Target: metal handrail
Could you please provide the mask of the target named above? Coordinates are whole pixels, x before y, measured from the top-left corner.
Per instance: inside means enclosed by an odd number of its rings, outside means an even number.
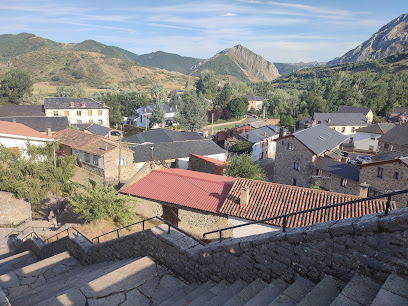
[[[66,235],[64,237],[69,235],[69,230],[72,229],[78,234],[82,236],[84,238],[89,242],[92,244],[94,243],[87,237],[73,226],[71,226],[66,229],[65,229],[46,239],[45,238],[45,243],[49,243],[48,241],[53,238],[56,237],[57,242],[59,239],[59,235],[66,232]]]
[[[21,231],[16,230],[21,226],[30,221],[31,221],[31,218],[27,218],[25,219],[21,222],[10,232],[6,235],[5,234],[4,238],[8,238],[10,236],[14,233],[17,232],[21,233]]]
[[[283,224],[282,229],[284,233],[286,231],[287,221],[289,217],[293,216],[332,208],[342,206],[374,200],[383,198],[387,198],[386,207],[385,206],[384,216],[387,215],[390,209],[392,196],[401,194],[408,193],[408,189],[404,190],[388,193],[370,197],[339,203],[329,205],[311,209],[304,210],[292,213],[285,214],[273,217],[255,221],[252,221],[247,223],[229,227],[224,228],[204,233],[203,238],[210,234],[219,232],[219,237],[220,243],[222,240],[222,232],[228,230],[241,227],[255,224],[262,223],[274,220],[283,219]]]
[[[47,244],[46,243],[36,232],[33,231],[31,232],[21,239],[22,242],[23,240],[23,243],[28,236],[32,236],[34,234],[38,240],[39,239],[43,244]]]
[[[206,245],[204,242],[191,235],[158,216],[154,216],[154,217],[149,218],[123,227],[106,233],[100,235],[96,237],[92,238],[92,241],[97,240],[98,245],[100,242],[100,237],[102,237],[115,232],[117,233],[117,238],[119,238],[120,237],[119,232],[121,230],[132,226],[138,224],[142,223],[142,230],[146,229],[145,228],[144,222],[154,219],[156,219],[168,225],[168,235],[170,232],[170,228],[173,228],[178,231],[202,245]]]

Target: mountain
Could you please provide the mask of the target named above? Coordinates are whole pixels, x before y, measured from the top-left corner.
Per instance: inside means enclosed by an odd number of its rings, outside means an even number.
[[[184,57],[177,54],[167,53],[162,51],[158,51],[152,53],[141,55],[134,59],[137,62],[141,64],[146,66],[155,67],[163,69],[170,71],[174,71],[182,73],[187,74],[191,72],[191,68],[204,60],[190,57]]]
[[[224,50],[194,67],[192,73],[194,76],[198,76],[202,70],[211,70],[215,72],[215,74],[225,79],[232,80],[237,80],[246,82],[250,81],[254,82],[259,81],[271,81],[279,76],[278,70],[273,63],[268,61],[246,48],[240,45],[238,45],[232,48],[228,48]]]
[[[351,50],[341,57],[334,59],[326,64],[328,65],[351,62],[364,61],[385,58],[397,54],[408,52],[408,13],[406,13],[401,15],[384,26],[377,32],[371,36],[371,38],[358,46],[355,49]]]
[[[139,55],[136,54],[125,49],[115,46],[110,46],[113,48],[125,55],[132,60],[136,61],[139,56]]]
[[[289,63],[273,63],[276,67],[281,75],[290,73],[294,72],[303,68],[319,66],[327,64],[324,62],[320,62],[314,61],[313,62],[309,62]]]

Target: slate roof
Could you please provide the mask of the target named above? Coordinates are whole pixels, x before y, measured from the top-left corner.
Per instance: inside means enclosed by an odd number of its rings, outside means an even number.
[[[15,122],[23,124],[37,131],[42,132],[47,132],[48,128],[50,128],[52,132],[56,132],[65,129],[69,127],[69,122],[67,117],[46,117],[42,116],[36,117],[16,117],[0,118],[0,120],[5,121],[11,122],[15,121]]]
[[[45,116],[45,112],[44,107],[43,105],[0,105],[0,117],[5,117],[26,116]]]
[[[389,142],[404,145],[408,145],[408,121],[407,123],[403,123],[399,125],[397,125],[392,129],[388,132],[379,138],[377,139],[380,141]]]
[[[330,204],[339,203],[355,200],[362,198],[357,196],[307,188],[286,185],[246,179],[238,178],[235,182],[220,210],[221,213],[253,221],[260,220],[298,211],[320,207]],[[321,211],[299,215],[288,218],[287,227],[300,227],[328,221],[356,217],[380,212],[384,211],[387,202],[381,199],[357,204],[338,207],[330,209],[325,212]],[[250,189],[249,202],[246,207],[241,207],[239,202],[240,192],[243,186],[247,186]],[[270,224],[282,227],[283,219],[268,222]],[[395,205],[392,201],[391,209],[396,209]]]
[[[107,109],[110,107],[104,106],[103,105],[103,104],[98,102],[93,99],[89,98],[76,98],[54,97],[47,97],[45,98],[44,99],[44,108],[47,109],[71,109],[69,108],[76,109]],[[71,107],[71,106],[71,102],[73,102],[75,106]],[[85,104],[85,107],[82,107],[82,104]]]
[[[244,98],[246,98],[250,101],[263,101],[264,99],[262,97],[258,96],[249,95],[245,95]]]
[[[137,108],[137,112],[144,112],[144,109],[146,108],[147,113],[152,113],[154,109],[157,106],[154,104],[153,104],[146,106],[147,107],[142,107],[138,109]],[[174,107],[172,107],[167,104],[162,104],[163,110],[164,108],[165,113],[172,113],[177,112],[177,109]]]
[[[30,137],[35,138],[48,139],[52,140],[53,139],[35,130],[20,123],[4,121],[0,121],[0,134],[14,135],[18,136],[22,136],[32,138]]]
[[[361,113],[365,115],[366,116],[369,112],[372,109],[369,107],[357,107],[342,105],[340,105],[337,110],[337,113]]]
[[[285,136],[280,138],[274,141],[281,140],[290,137],[294,137],[304,144],[308,148],[315,154],[319,155],[324,152],[333,150],[347,139],[347,136],[346,136],[323,124],[319,124],[312,127],[306,129],[300,130],[290,135]]]
[[[243,133],[239,134],[239,137],[240,136],[246,140],[254,144],[261,142],[265,139],[265,132],[266,134],[266,138],[268,138],[275,135],[279,133],[279,127],[275,125],[268,125]]]
[[[373,124],[368,126],[357,129],[356,128],[356,132],[362,132],[366,133],[379,134],[383,135],[395,127],[395,124],[393,123],[376,123],[378,124]]]
[[[110,128],[97,124],[91,124],[90,126],[85,129],[95,135],[104,136],[108,134],[111,130]]]
[[[216,154],[225,153],[226,151],[220,147],[214,142],[211,140],[203,140],[199,141],[168,142],[151,144],[137,145],[129,148],[134,152],[134,163],[150,161],[152,152],[151,147],[154,147],[153,151],[153,155],[155,159],[162,160],[166,160],[180,158],[184,158],[189,157],[189,154],[210,155]]]
[[[195,132],[182,132],[164,129],[155,129],[151,130],[145,132],[130,136],[123,139],[124,142],[133,143],[154,143],[169,142],[180,141],[197,140],[201,140],[204,138]]]
[[[405,157],[408,156],[408,153],[403,153],[395,151],[389,151],[391,152],[387,152],[380,154],[378,154],[374,156],[372,156],[372,160],[375,161],[382,161],[393,160],[401,157]]]
[[[394,162],[402,163],[403,165],[408,167],[408,156],[404,156],[406,157],[397,157],[393,159],[386,160],[380,161],[364,164],[358,165],[359,168],[364,167],[370,166],[377,167],[378,165],[390,163],[396,163]]]
[[[395,107],[393,111],[393,113],[401,114],[402,113],[408,113],[408,107]]]
[[[83,131],[92,124],[88,123],[74,123],[76,124],[72,124],[70,125],[77,128],[81,131]]]
[[[169,203],[200,210],[217,213],[236,179],[229,177],[180,169],[164,169],[162,170],[156,170],[150,173],[138,181],[128,186],[121,190],[122,193]]]
[[[316,168],[333,174],[353,181],[358,181],[360,172],[359,168],[350,164],[346,163],[339,162],[335,160],[328,158],[322,157],[318,157],[313,163]]]
[[[367,119],[363,113],[314,113],[314,119],[318,124],[320,120],[321,124],[324,124],[332,126],[357,126],[361,124],[366,125],[368,125]],[[330,124],[328,123],[328,119],[330,119]]]
[[[258,120],[260,121],[251,122],[248,124],[252,127],[256,129],[261,127],[269,125],[268,124],[268,123],[262,120]]]

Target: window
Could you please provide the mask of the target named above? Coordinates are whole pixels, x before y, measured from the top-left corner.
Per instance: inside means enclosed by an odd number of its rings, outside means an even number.
[[[98,124],[103,125],[103,121],[104,120],[100,119],[98,120]]]
[[[98,110],[98,116],[102,116],[102,110]]]
[[[384,144],[384,149],[389,149],[389,144],[387,143]]]
[[[373,151],[374,150],[374,146],[370,145],[369,148],[369,150]]]
[[[294,144],[289,142],[287,144],[287,149],[293,151],[294,151]]]
[[[92,110],[88,110],[88,116],[92,116]]]
[[[285,143],[282,139],[281,144],[281,145],[285,145],[283,144]]]
[[[64,111],[64,116],[68,116],[67,117],[69,116],[69,111]]]
[[[318,124],[321,124],[321,121],[319,119]]]
[[[297,183],[296,178],[292,178],[292,184],[293,186],[297,186]]]
[[[58,116],[58,111],[53,111],[53,115],[56,116]]]
[[[77,111],[77,116],[81,116],[81,111]]]
[[[321,170],[320,169],[316,169],[315,171],[315,175],[317,176],[321,176]]]
[[[342,127],[341,129],[341,133],[345,133],[345,127]]]
[[[93,156],[93,165],[98,166],[98,160],[99,160],[98,156]]]
[[[77,120],[77,123],[80,124],[82,123],[82,120]]]
[[[355,131],[355,127],[352,127],[351,132],[354,133]]]
[[[120,161],[120,165],[123,166],[124,164],[124,158],[121,158]],[[117,165],[119,165],[119,159],[117,159]]]
[[[90,163],[90,155],[87,153],[85,153],[84,156],[84,161],[88,163]]]
[[[341,187],[344,187],[344,189],[347,185],[347,179],[343,178],[341,178],[340,183]]]
[[[383,167],[377,167],[377,177],[382,178],[383,176]]]
[[[300,171],[300,163],[296,161],[293,161],[293,169],[298,170],[296,171]]]
[[[349,139],[349,143],[353,143],[354,140],[353,137],[350,137]]]
[[[394,179],[399,180],[400,180],[401,174],[399,171],[395,171],[394,174]]]

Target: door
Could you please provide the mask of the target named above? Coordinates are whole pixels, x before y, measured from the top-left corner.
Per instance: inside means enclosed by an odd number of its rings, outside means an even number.
[[[168,222],[178,227],[179,218],[178,217],[178,208],[171,207],[166,205],[162,205],[163,209],[163,219]]]

